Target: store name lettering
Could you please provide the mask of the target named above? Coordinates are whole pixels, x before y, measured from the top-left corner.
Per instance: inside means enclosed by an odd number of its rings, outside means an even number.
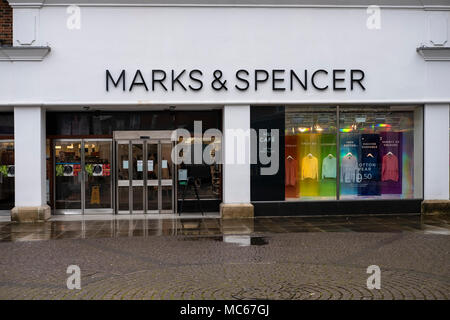
[[[218,69],[209,74],[209,80],[204,80],[208,75],[199,69],[187,70],[187,69],[166,71],[159,69],[143,72],[139,69],[130,73],[125,70],[118,72],[112,72],[106,69],[106,92],[115,88],[124,91],[142,90],[149,91],[174,91],[179,90],[197,92],[203,90],[207,81],[212,91],[227,91],[231,90],[246,91],[270,90],[275,91],[294,91],[301,90],[306,91],[312,88],[319,91],[331,90],[336,91],[357,90],[366,90],[364,83],[365,75],[364,71],[359,69],[334,69],[330,70],[320,69],[312,71],[304,69],[300,71],[295,70],[275,69],[270,70],[260,69],[251,70],[243,69],[237,70],[231,79],[227,79],[222,70]]]

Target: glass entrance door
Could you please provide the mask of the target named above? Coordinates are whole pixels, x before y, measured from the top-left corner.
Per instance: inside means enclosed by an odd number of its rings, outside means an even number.
[[[170,213],[174,212],[174,194],[173,189],[174,183],[173,178],[174,166],[172,160],[171,154],[172,150],[172,143],[165,141],[159,141],[160,157],[160,169],[161,167],[160,176],[160,192],[161,196],[160,207],[160,213]]]
[[[90,213],[94,214],[103,213],[113,213],[112,202],[113,195],[112,178],[112,172],[111,168],[112,164],[112,144],[111,140],[89,139],[83,141],[84,147],[84,170],[85,175],[84,188],[84,213]]]
[[[122,214],[155,213],[174,213],[174,182],[173,177],[174,167],[171,157],[172,144],[170,140],[159,140],[148,139],[144,140],[116,140],[117,168],[117,213]]]
[[[146,170],[147,174],[147,213],[159,213],[159,157],[159,148],[158,141],[147,142],[147,166]]]
[[[55,157],[55,199],[54,204],[56,213],[63,214],[82,214],[82,181],[83,177],[81,169],[82,156],[81,151],[81,140],[57,140],[54,145]]]
[[[113,213],[112,200],[113,191],[111,170],[112,160],[112,141],[108,139],[81,139],[77,140],[54,140],[54,162],[55,166],[54,177],[55,192],[54,197],[54,203],[55,213],[60,214],[75,214],[90,213],[94,214],[105,213]]]

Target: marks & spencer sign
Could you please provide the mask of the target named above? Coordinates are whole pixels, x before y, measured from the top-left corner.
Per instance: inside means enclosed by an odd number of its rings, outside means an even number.
[[[118,90],[131,92],[135,90],[144,90],[149,92],[158,91],[175,91],[179,90],[196,92],[204,90],[207,85],[215,91],[256,91],[261,90],[284,91],[304,91],[313,90],[324,91],[328,90],[341,91],[366,90],[364,82],[365,74],[363,70],[357,69],[334,69],[330,70],[322,69],[313,70],[259,69],[250,70],[240,69],[234,72],[231,77],[227,77],[223,71],[219,69],[215,70],[209,74],[198,69],[167,70],[157,69],[146,71],[138,70],[133,71],[123,70],[115,72],[106,69],[106,91]]]

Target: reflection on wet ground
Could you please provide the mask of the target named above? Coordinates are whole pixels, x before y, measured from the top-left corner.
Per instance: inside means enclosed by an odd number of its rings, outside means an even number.
[[[180,238],[193,241],[203,239],[218,240],[244,246],[251,245],[264,245],[266,240],[263,235],[273,233],[329,232],[384,232],[388,233],[405,232],[450,235],[450,216],[429,216],[413,215],[387,216],[376,216],[281,217],[223,220],[219,218],[169,219],[135,219],[131,217],[127,219],[95,220],[65,221],[51,221],[29,224],[22,224],[11,222],[0,222],[0,241],[25,241],[59,239],[71,239],[127,237],[168,236],[186,236]]]

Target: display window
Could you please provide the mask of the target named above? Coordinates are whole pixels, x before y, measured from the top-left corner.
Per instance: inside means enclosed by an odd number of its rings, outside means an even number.
[[[11,140],[0,140],[0,212],[6,210],[11,210],[14,206],[14,193],[15,189],[14,180],[15,175],[14,156],[14,142]]]
[[[286,200],[336,200],[337,146],[336,107],[294,107],[286,109],[285,118],[285,157],[284,161],[285,165],[285,196]]]
[[[195,200],[197,196],[202,200],[217,200],[221,199],[222,178],[222,164],[215,162],[215,150],[221,150],[221,139],[217,137],[208,138],[204,137],[199,141],[195,141],[194,137],[185,142],[186,144],[185,148],[191,148],[190,154],[191,158],[189,165],[183,162],[177,166],[179,186],[178,189],[178,199]],[[201,143],[202,153],[203,155],[207,147],[210,150],[212,163],[206,163],[203,158],[201,164],[195,164],[194,157],[194,144]]]
[[[362,106],[358,107],[286,107],[285,112],[284,162],[285,170],[285,200],[333,200],[338,199],[347,200],[370,199],[415,199],[422,198],[423,156],[423,131],[422,108],[401,106],[377,107]]]
[[[15,206],[15,174],[14,151],[14,116],[12,112],[2,112],[0,115],[0,215],[4,214],[9,215],[9,211]]]
[[[340,109],[340,157],[341,161],[340,182],[340,199],[374,198],[389,199],[411,199],[422,195],[415,192],[415,179],[419,188],[421,189],[422,166],[421,155],[417,150],[422,145],[421,121],[417,121],[421,117],[415,114],[414,108],[404,108],[396,107],[363,108],[349,107]]]

